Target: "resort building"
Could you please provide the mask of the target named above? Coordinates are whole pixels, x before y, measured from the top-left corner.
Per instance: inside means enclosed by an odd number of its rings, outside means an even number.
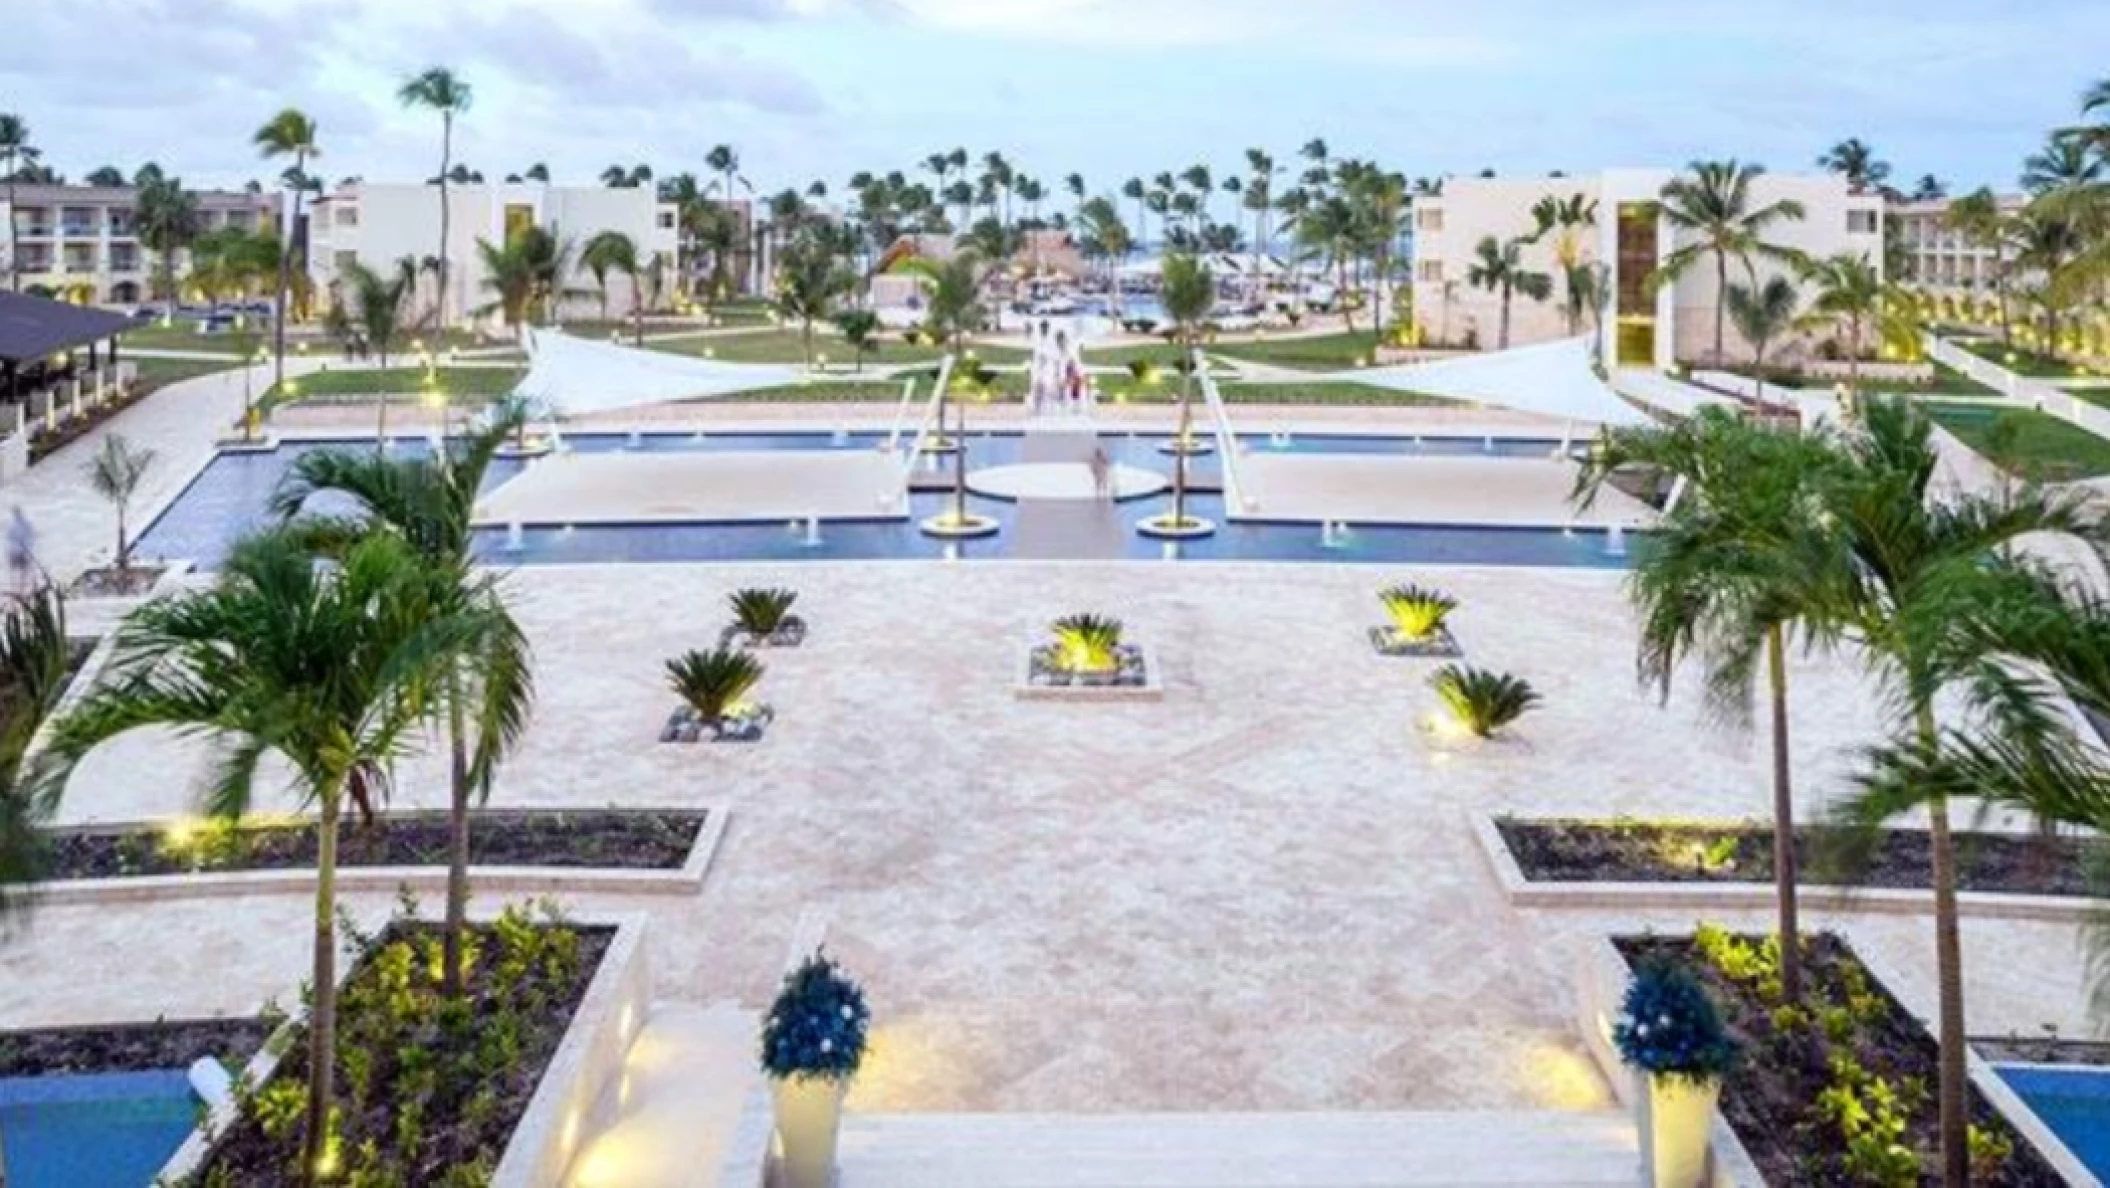
[[[1897,225],[1893,236],[1900,247],[1901,274],[1897,279],[1933,296],[1976,297],[1991,292],[1998,260],[1994,250],[1963,235],[1949,220],[1950,199],[1891,203],[1885,216]],[[2002,214],[2011,214],[2026,205],[2027,199],[2017,194],[1999,198]]]
[[[15,187],[12,207],[4,190],[0,192],[0,217],[13,220],[22,288],[81,303],[127,305],[149,300],[159,263],[138,237],[136,224],[137,188],[23,184]],[[276,226],[281,201],[279,194],[238,191],[196,191],[200,233],[229,228],[252,232]],[[188,270],[188,253],[179,251],[175,271],[179,276]],[[8,245],[0,236],[0,260],[4,260]]]
[[[1521,346],[1571,335],[1568,290],[1559,261],[1565,249],[1581,262],[1600,261],[1609,267],[1612,298],[1604,316],[1605,357],[1618,365],[1665,367],[1712,352],[1717,289],[1715,271],[1705,263],[1660,289],[1649,285],[1650,274],[1681,242],[1656,205],[1663,187],[1677,175],[1671,170],[1612,170],[1590,175],[1528,178],[1452,178],[1441,195],[1414,199],[1414,307],[1417,326],[1426,342],[1497,347],[1504,308],[1501,294],[1470,283],[1478,244],[1487,237],[1503,243],[1521,238],[1521,266],[1552,277],[1552,291],[1544,302],[1516,293],[1509,302],[1509,346]],[[1803,204],[1807,218],[1777,223],[1767,231],[1768,241],[1815,256],[1849,252],[1882,260],[1884,204],[1880,195],[1855,195],[1836,175],[1763,174],[1755,182],[1751,199],[1754,209],[1788,198]],[[1564,200],[1583,197],[1592,221],[1565,232],[1558,228],[1534,240],[1533,206],[1544,199]],[[1725,342],[1732,356],[1745,349],[1730,327]],[[1593,322],[1586,310],[1575,324],[1588,330]],[[1770,267],[1759,261],[1762,278]]]
[[[676,205],[660,201],[652,188],[560,187],[531,182],[450,186],[447,292],[440,295],[448,321],[458,322],[495,300],[477,246],[479,240],[497,245],[524,228],[538,225],[572,246],[572,273],[562,287],[581,291],[565,302],[565,312],[576,316],[599,309],[600,292],[579,262],[580,248],[604,230],[625,233],[636,245],[640,262],[672,270],[680,244]],[[354,183],[315,200],[307,220],[309,270],[318,294],[332,294],[349,264],[355,262],[383,274],[407,257],[422,263],[439,255],[440,189],[436,185]],[[629,277],[608,277],[609,310],[627,314],[635,296]],[[417,302],[421,312],[432,308],[434,282],[421,281]]]

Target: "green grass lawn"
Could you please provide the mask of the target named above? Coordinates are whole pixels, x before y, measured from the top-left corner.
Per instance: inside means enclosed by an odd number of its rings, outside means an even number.
[[[126,349],[176,350],[234,355],[238,353],[238,340],[242,335],[197,333],[197,322],[180,320],[168,326],[149,321],[120,335],[120,359]],[[257,334],[258,345],[268,346],[268,339]]]
[[[1961,348],[2025,377],[2044,379],[2067,379],[2080,377],[2083,373],[2077,367],[2062,360],[2018,347],[2010,350],[1997,341],[1968,341],[1956,343]]]
[[[380,395],[421,397],[426,389],[426,372],[419,367],[395,367],[372,370],[332,370],[317,372],[293,381],[297,388],[290,398],[274,385],[261,399],[267,409],[293,400],[316,403],[365,403]],[[478,406],[512,392],[526,372],[522,367],[441,367],[434,372],[438,388],[452,404]]]
[[[185,380],[232,369],[235,364],[231,358],[226,361],[199,359],[143,358],[123,359],[121,354],[120,359],[135,366],[140,380],[158,387]]]
[[[1937,423],[2006,471],[2037,481],[2070,481],[2110,474],[2110,441],[2050,415],[2026,409],[1992,409],[1972,405],[1929,401],[1924,406]]]
[[[1359,360],[1371,358],[1377,346],[1377,336],[1374,332],[1360,331],[1354,334],[1340,333],[1311,337],[1231,343],[1216,347],[1204,347],[1207,352],[1236,360],[1304,370],[1345,370],[1355,367]]]

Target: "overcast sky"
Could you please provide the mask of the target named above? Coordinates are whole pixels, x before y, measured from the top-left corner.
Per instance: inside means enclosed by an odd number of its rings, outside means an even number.
[[[325,176],[409,181],[431,174],[439,151],[436,120],[395,105],[396,84],[425,65],[448,64],[475,86],[476,106],[458,133],[458,158],[494,177],[546,160],[559,180],[590,181],[606,164],[648,162],[661,174],[695,169],[712,144],[733,143],[759,189],[909,166],[934,150],[998,148],[1052,188],[1072,169],[1107,191],[1126,177],[1208,161],[1225,172],[1254,144],[1287,158],[1310,136],[1412,175],[1677,164],[1698,155],[1740,155],[1779,170],[1808,168],[1822,148],[1848,134],[1871,140],[1906,181],[1930,171],[1959,188],[2007,184],[2048,127],[2071,120],[2081,88],[2110,69],[2110,0],[1361,0],[0,0],[0,109],[25,116],[52,165],[74,178],[99,165],[158,160],[195,186],[272,176],[249,148],[250,133],[279,106],[297,105],[320,121]]]

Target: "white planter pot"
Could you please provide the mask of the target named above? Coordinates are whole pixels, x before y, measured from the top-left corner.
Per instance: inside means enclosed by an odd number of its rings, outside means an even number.
[[[776,1081],[773,1086],[775,1119],[778,1144],[779,1188],[832,1188],[841,1111],[848,1082],[817,1078],[796,1078]]]
[[[1656,1188],[1697,1188],[1705,1183],[1712,1124],[1720,1089],[1719,1080],[1696,1082],[1689,1079],[1653,1075],[1649,1079],[1648,1125],[1643,1144],[1648,1158],[1649,1181]]]

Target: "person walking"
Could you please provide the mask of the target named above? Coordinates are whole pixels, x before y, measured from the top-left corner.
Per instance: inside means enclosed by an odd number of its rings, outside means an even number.
[[[38,565],[35,554],[35,530],[20,505],[13,507],[8,534],[7,557],[11,588],[19,593],[28,593],[35,588]]]
[[[1095,445],[1089,464],[1094,486],[1095,499],[1106,500],[1111,497],[1112,466],[1104,445]]]

